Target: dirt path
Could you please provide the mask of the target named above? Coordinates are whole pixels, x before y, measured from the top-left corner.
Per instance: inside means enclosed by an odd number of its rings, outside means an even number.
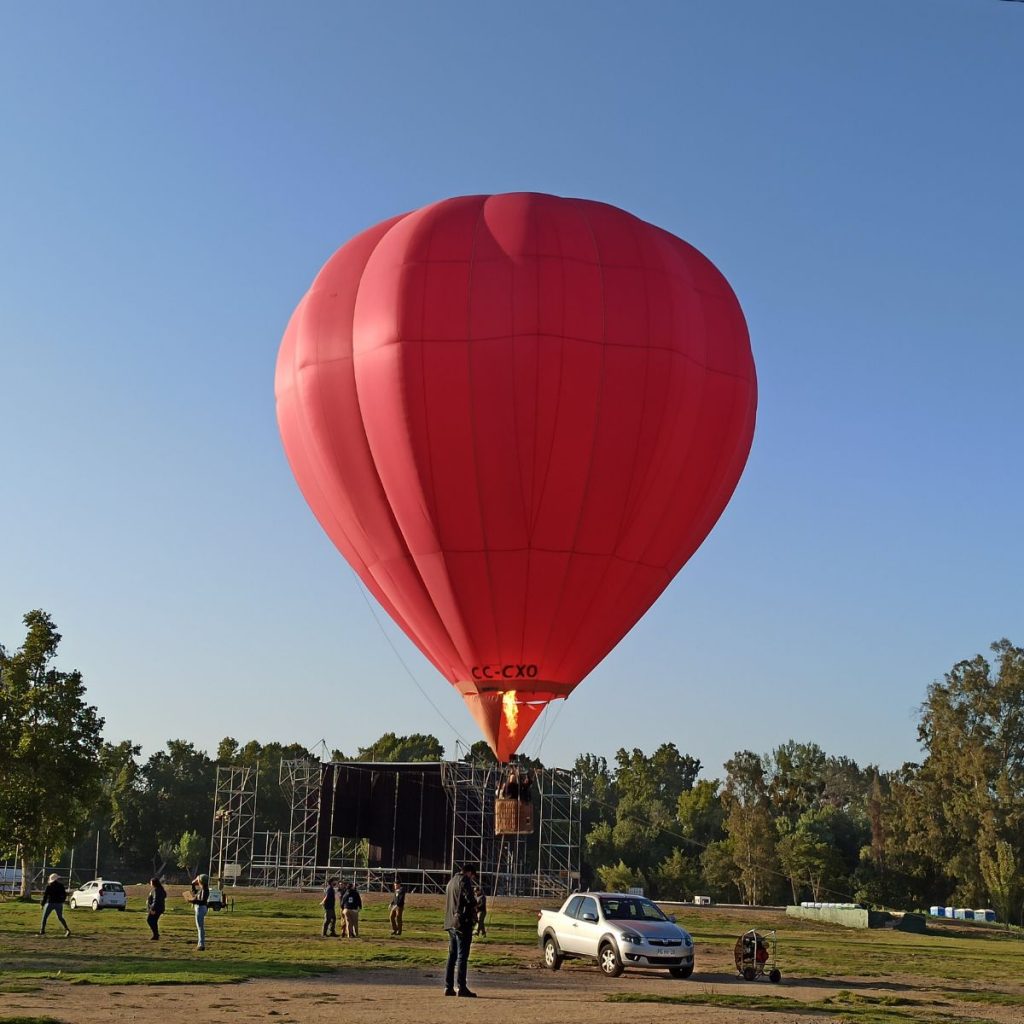
[[[100,987],[47,983],[37,992],[0,994],[0,1015],[51,1015],[71,1024],[105,1024],[112,1019],[133,1024],[236,1024],[249,1020],[290,1024],[449,1024],[454,1020],[471,1024],[516,1024],[548,1021],[593,1024],[679,1021],[685,1017],[687,1024],[719,1024],[739,1020],[746,1024],[808,1024],[808,1016],[711,1006],[608,1003],[604,997],[609,993],[775,995],[803,1001],[823,1000],[846,988],[863,996],[900,996],[931,1001],[943,997],[906,979],[875,986],[853,979],[829,981],[790,980],[777,988],[762,982],[746,983],[727,975],[701,974],[688,981],[675,981],[659,975],[631,974],[615,980],[603,978],[595,969],[573,967],[555,974],[540,970],[471,971],[471,983],[480,995],[476,1000],[444,998],[440,970],[348,970],[320,978],[279,981],[260,980],[234,985]],[[943,1001],[941,1005],[921,1006],[926,1020],[929,1010],[1005,1024],[1020,1024],[1020,1007],[992,1007]]]

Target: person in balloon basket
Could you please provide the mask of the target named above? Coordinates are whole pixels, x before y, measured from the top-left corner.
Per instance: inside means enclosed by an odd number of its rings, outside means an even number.
[[[521,773],[519,777],[518,788],[518,799],[524,803],[532,803],[532,788],[533,782],[530,774],[527,769]]]
[[[449,952],[446,966],[444,995],[448,996],[475,997],[475,993],[468,988],[467,979],[468,960],[474,927],[477,921],[477,902],[474,891],[477,875],[476,864],[464,864],[458,874],[454,875],[446,887],[444,925],[449,937]]]
[[[336,912],[336,890],[337,880],[331,877],[327,882],[327,886],[323,897],[320,902],[324,912],[324,917],[322,931],[323,936],[337,937],[336,924],[337,917]]]
[[[158,923],[160,917],[166,910],[166,891],[158,877],[152,877],[150,883],[151,888],[147,896],[147,923],[152,931],[151,941],[156,941],[160,939]]]
[[[198,939],[197,950],[205,950],[205,920],[208,912],[209,888],[209,877],[206,873],[197,875],[192,881],[189,902],[193,904]]]
[[[63,927],[65,937],[70,937],[70,931],[63,916],[63,907],[67,897],[67,892],[57,873],[48,876],[48,883],[44,890],[42,901],[42,916],[39,935],[44,935],[47,920],[51,913],[55,914]]]
[[[400,936],[402,932],[404,909],[406,894],[405,886],[399,882],[395,882],[393,894],[390,905],[390,910],[391,934],[394,936]]]
[[[498,787],[497,794],[499,798],[518,800],[520,795],[520,786],[518,774],[514,766],[510,766],[508,774],[503,783]]]
[[[361,897],[353,882],[350,882],[341,898],[341,906],[343,922],[343,936],[351,937],[358,937],[359,931],[359,914],[362,908]]]

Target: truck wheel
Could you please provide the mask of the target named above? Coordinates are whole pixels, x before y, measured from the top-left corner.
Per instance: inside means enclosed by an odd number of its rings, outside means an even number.
[[[624,968],[618,953],[614,946],[610,943],[606,943],[599,949],[599,965],[603,973],[609,977],[619,977],[623,972]]]
[[[692,964],[690,965],[669,968],[669,973],[673,978],[684,979],[689,978],[692,974],[694,969]]]
[[[559,970],[563,962],[563,958],[553,937],[549,936],[545,940],[543,950],[544,963],[546,967],[553,971]]]

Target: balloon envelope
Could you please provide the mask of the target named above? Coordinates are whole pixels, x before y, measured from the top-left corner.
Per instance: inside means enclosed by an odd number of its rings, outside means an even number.
[[[743,314],[727,281],[699,251],[673,235],[607,204],[530,193],[452,198],[378,224],[349,241],[327,261],[291,318],[279,352],[275,385],[279,424],[288,460],[312,512],[370,591],[431,662],[460,691],[500,761],[510,757],[548,701],[566,697],[638,620],[703,541],[733,494],[750,449],[756,412],[756,376]]]

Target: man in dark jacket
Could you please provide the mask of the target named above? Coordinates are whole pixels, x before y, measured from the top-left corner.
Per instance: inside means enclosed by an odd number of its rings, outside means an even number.
[[[47,885],[44,891],[42,900],[43,906],[40,934],[45,934],[46,923],[51,912],[55,914],[64,928],[65,938],[71,934],[63,915],[63,906],[67,898],[67,892],[60,880],[60,876],[55,873],[49,876]]]
[[[477,874],[476,864],[463,864],[460,873],[453,876],[446,888],[444,926],[449,935],[449,953],[446,967],[444,995],[448,996],[475,997],[475,993],[469,990],[467,983],[468,958],[477,916],[477,903],[474,890]]]
[[[325,893],[320,903],[324,910],[324,918],[322,932],[324,937],[330,936],[337,937],[336,926],[336,892],[335,887],[337,883],[337,879],[331,878],[327,883]]]

